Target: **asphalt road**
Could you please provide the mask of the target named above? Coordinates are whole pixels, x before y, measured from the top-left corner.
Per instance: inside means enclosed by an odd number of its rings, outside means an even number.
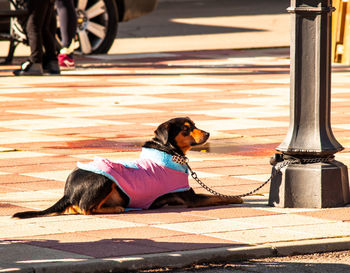
[[[251,260],[237,263],[229,263],[202,265],[195,266],[191,268],[179,270],[165,270],[167,269],[160,270],[144,271],[142,272],[163,273],[189,273],[193,272],[204,273],[226,273],[230,272],[239,273],[302,273],[306,272],[309,273],[346,273],[350,272],[350,251],[342,251],[340,252],[318,253],[307,255],[303,255],[287,257],[277,257],[262,259]]]
[[[207,24],[203,22],[196,24],[190,24],[185,19],[202,18],[206,18],[207,22],[213,18],[217,18],[214,21],[219,22],[219,18],[235,16],[251,16],[266,15],[287,14],[286,8],[289,7],[290,0],[247,0],[243,1],[225,0],[160,0],[156,10],[149,14],[119,25],[118,38],[147,37],[158,37],[192,35],[203,35],[223,33],[252,32],[257,31],[261,31],[261,25],[251,25],[236,27],[232,25],[216,23],[217,24]],[[183,20],[175,20],[180,18]]]
[[[108,54],[133,54],[163,52],[209,50],[224,49],[237,49],[279,47],[289,46],[290,42],[289,26],[290,16],[286,10],[290,4],[290,0],[247,0],[243,1],[229,0],[160,0],[158,7],[150,14],[119,24],[117,36]],[[26,56],[30,54],[29,47],[19,44],[14,55],[18,56]],[[7,52],[8,42],[0,42],[0,49],[3,50],[3,56]]]
[[[161,0],[157,8],[151,13],[133,20],[119,24],[117,38],[109,53],[114,54],[121,54],[178,51],[197,50],[227,49],[288,46],[290,38],[289,31],[290,16],[286,10],[290,4],[290,0],[247,0],[243,1],[225,0]]]

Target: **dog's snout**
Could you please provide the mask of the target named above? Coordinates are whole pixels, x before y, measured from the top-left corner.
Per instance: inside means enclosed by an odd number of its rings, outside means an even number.
[[[207,141],[209,139],[210,135],[210,133],[203,131],[203,143]]]
[[[195,141],[194,145],[199,145],[205,143],[208,139],[210,134],[207,132],[199,129],[195,129],[191,134]]]

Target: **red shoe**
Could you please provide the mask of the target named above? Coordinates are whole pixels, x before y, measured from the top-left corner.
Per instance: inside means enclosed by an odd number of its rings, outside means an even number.
[[[58,60],[60,68],[64,70],[65,69],[73,69],[75,68],[75,64],[74,60],[67,55],[68,54],[59,54],[58,56]]]

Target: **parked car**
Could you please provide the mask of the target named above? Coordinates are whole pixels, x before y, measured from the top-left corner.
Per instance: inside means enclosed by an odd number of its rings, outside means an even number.
[[[77,31],[77,35],[78,39],[77,50],[85,54],[90,54],[107,53],[117,35],[118,24],[141,16],[151,12],[156,8],[158,0],[75,0],[78,24]],[[10,33],[10,29],[17,31],[21,31],[21,28],[16,20],[12,20],[2,18],[4,19],[0,19],[0,32]],[[8,0],[0,0],[0,9],[10,9],[10,5]]]

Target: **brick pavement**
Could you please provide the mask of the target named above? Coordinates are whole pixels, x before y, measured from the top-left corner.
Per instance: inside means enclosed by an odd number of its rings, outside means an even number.
[[[12,66],[0,66],[1,87],[0,101],[0,269],[5,271],[15,268],[24,271],[34,268],[43,268],[49,271],[68,264],[74,266],[78,263],[104,261],[115,257],[119,262],[127,257],[141,257],[136,260],[155,254],[159,256],[180,251],[206,251],[224,249],[248,251],[262,247],[308,244],[340,241],[350,245],[350,207],[327,209],[284,209],[267,207],[268,185],[255,195],[246,198],[243,205],[193,209],[179,208],[165,208],[158,210],[131,212],[115,215],[82,216],[78,215],[16,220],[9,218],[14,212],[30,209],[44,209],[61,197],[66,177],[78,161],[87,162],[97,155],[107,157],[112,160],[137,158],[143,142],[151,138],[156,125],[175,116],[190,116],[198,126],[210,132],[211,138],[208,144],[189,153],[190,163],[201,179],[216,190],[229,194],[239,194],[250,191],[268,178],[271,170],[269,159],[286,134],[289,120],[289,69],[288,48],[257,50],[217,50],[190,52],[172,52],[157,54],[85,56],[78,57],[76,70],[63,72],[61,76],[26,77],[16,78],[11,76]],[[350,117],[350,67],[334,66],[332,81],[332,126],[336,138],[346,149],[335,157],[349,167],[350,159],[350,127],[348,121]],[[205,191],[191,179],[190,183],[197,192]],[[137,268],[147,268],[151,264],[141,263]]]

